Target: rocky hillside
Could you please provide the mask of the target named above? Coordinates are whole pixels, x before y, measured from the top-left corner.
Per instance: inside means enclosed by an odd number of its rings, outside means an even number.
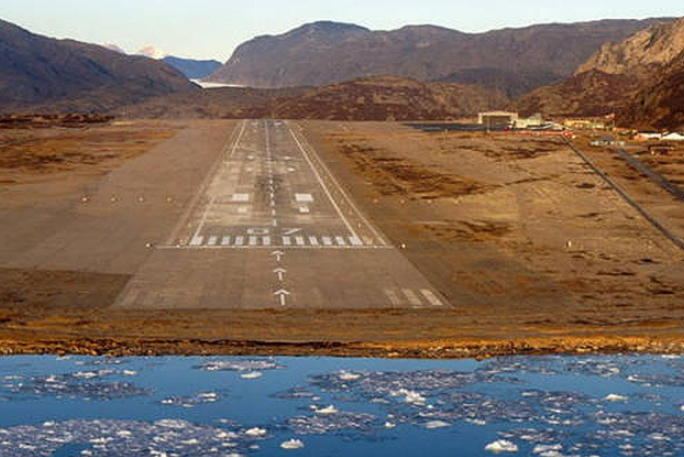
[[[192,84],[180,73],[166,64],[140,57],[132,57],[94,45],[68,40],[58,40],[36,35],[10,23],[0,20],[0,109],[5,112],[31,108],[41,104],[48,110],[52,110],[52,104],[70,103],[75,110],[102,111],[124,103],[146,99],[158,95],[195,90],[196,86]]]
[[[239,115],[252,118],[317,119],[362,121],[367,120],[428,120],[458,118],[465,116],[471,116],[479,111],[504,106],[507,102],[505,95],[498,91],[477,86],[443,83],[422,83],[411,79],[389,76],[367,78],[310,90],[299,96],[273,100],[268,103],[243,110]]]
[[[631,104],[618,118],[621,123],[638,127],[677,130],[684,131],[684,52],[682,52],[643,89],[635,96]]]
[[[259,37],[240,46],[229,61],[210,77],[210,81],[257,87],[321,86],[368,76],[391,74],[425,81],[444,80],[460,83],[472,83],[476,77],[485,75],[482,81],[511,95],[516,95],[545,84],[558,82],[569,76],[606,42],[622,40],[654,23],[654,20],[607,20],[586,23],[541,25],[518,29],[507,29],[478,34],[469,34],[433,26],[412,26],[393,31],[373,31],[355,25],[321,22],[306,25],[282,35]],[[530,80],[523,75],[535,75]]]
[[[513,107],[527,113],[540,112],[552,116],[602,115],[616,112],[620,113],[628,109],[635,113],[634,105],[647,102],[655,103],[656,94],[666,87],[669,94],[673,88],[671,85],[678,68],[674,63],[684,50],[684,19],[657,24],[646,30],[637,33],[622,42],[607,44],[577,69],[574,76],[555,86],[543,87],[515,101]]]

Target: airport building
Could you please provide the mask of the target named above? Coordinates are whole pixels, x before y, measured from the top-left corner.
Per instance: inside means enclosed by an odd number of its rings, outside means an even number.
[[[485,112],[479,113],[478,118],[478,123],[489,127],[505,125],[511,125],[515,123],[519,118],[518,113],[502,111],[493,111],[489,112]]]

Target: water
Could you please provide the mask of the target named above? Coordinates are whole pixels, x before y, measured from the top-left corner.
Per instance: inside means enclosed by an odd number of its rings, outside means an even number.
[[[0,457],[96,457],[311,456],[461,456],[510,455],[550,457],[575,456],[684,456],[684,358],[628,355],[607,357],[510,357],[481,362],[311,358],[102,358],[10,357],[0,359]]]

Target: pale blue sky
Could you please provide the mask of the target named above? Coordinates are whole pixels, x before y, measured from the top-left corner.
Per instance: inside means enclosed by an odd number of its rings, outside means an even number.
[[[444,0],[209,0],[0,0],[0,18],[13,22],[40,34],[97,43],[115,43],[131,53],[146,45],[153,45],[168,53],[180,56],[226,60],[238,44],[257,35],[281,33],[304,23],[323,19],[355,23],[374,29],[388,30],[411,24],[434,24],[469,32],[477,32],[506,27],[515,27],[548,22],[571,22],[607,18],[637,18],[671,16],[684,16],[683,0],[659,0],[643,1],[621,0],[501,0],[472,1]]]

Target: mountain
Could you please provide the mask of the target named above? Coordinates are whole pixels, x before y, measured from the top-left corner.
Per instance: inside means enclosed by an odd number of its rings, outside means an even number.
[[[98,46],[70,40],[58,40],[37,35],[8,22],[0,20],[0,105],[4,112],[21,109],[28,109],[32,106],[42,104],[48,109],[55,103],[67,101],[88,110],[105,110],[125,102],[140,101],[153,96],[178,92],[195,90],[196,86],[191,83],[181,74],[166,64],[144,58],[127,56]]]
[[[511,95],[518,95],[532,88],[563,80],[571,74],[606,42],[622,40],[656,22],[656,20],[609,20],[571,24],[549,24],[517,29],[506,29],[477,34],[470,34],[434,26],[410,26],[392,31],[373,31],[356,25],[322,22],[308,24],[281,35],[258,37],[239,46],[229,61],[208,79],[214,82],[257,87],[322,86],[367,76],[391,74],[426,81],[442,80],[471,83],[482,75],[487,84]],[[525,75],[534,75],[529,80]]]
[[[303,94],[292,97],[272,100],[261,106],[255,106],[241,110],[238,117],[258,118],[310,119],[365,121],[406,120],[427,120],[450,119],[473,115],[480,111],[504,106],[508,99],[502,92],[478,86],[443,83],[424,83],[406,78],[390,76],[376,76],[309,90]]]
[[[664,68],[656,78],[636,95],[630,105],[618,118],[621,123],[638,127],[684,131],[684,52],[682,52],[669,64]]]
[[[605,115],[630,109],[641,92],[643,99],[655,100],[652,85],[659,80],[664,87],[669,87],[665,80],[666,76],[676,71],[675,59],[684,51],[684,18],[678,20],[658,23],[620,42],[606,44],[585,62],[579,66],[574,75],[565,81],[554,86],[540,88],[522,97],[514,102],[513,107],[526,113],[539,112],[552,116]]]
[[[190,79],[203,79],[211,74],[222,66],[221,62],[214,60],[198,60],[188,59],[171,56],[168,56],[162,59],[162,60],[183,73],[187,77]]]

